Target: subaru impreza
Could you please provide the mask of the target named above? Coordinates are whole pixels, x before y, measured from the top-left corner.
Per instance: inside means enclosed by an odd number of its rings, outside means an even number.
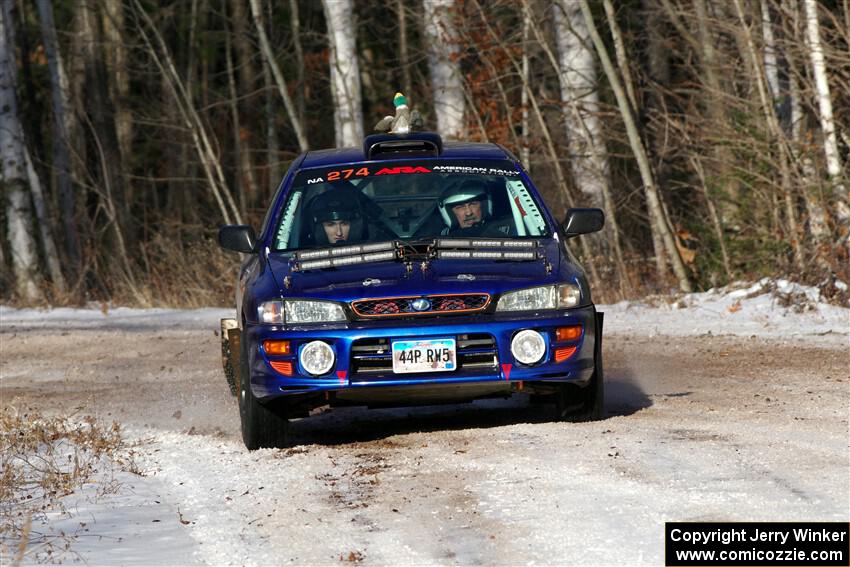
[[[238,399],[243,441],[248,449],[285,446],[290,419],[305,416],[316,407],[354,405],[381,407],[467,402],[488,397],[507,397],[520,391],[554,404],[559,419],[598,420],[603,413],[602,314],[594,307],[585,275],[566,243],[571,238],[602,229],[604,218],[600,209],[569,209],[561,222],[554,218],[518,159],[502,146],[488,143],[444,142],[437,134],[423,132],[367,136],[362,147],[305,152],[292,163],[271,203],[259,234],[247,225],[225,225],[218,233],[221,247],[245,254],[238,276],[235,317],[222,320],[223,363],[230,388]]]

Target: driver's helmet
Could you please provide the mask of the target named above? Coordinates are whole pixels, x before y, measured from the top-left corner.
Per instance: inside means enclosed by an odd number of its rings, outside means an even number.
[[[482,206],[482,220],[486,220],[492,216],[493,210],[492,198],[485,182],[478,179],[469,179],[448,188],[439,196],[437,205],[441,215],[448,228],[458,228],[458,223],[456,217],[451,211],[452,207],[477,200],[481,202]]]
[[[328,239],[322,222],[342,220],[350,222],[350,229],[347,242],[359,241],[363,239],[365,230],[363,215],[358,197],[353,192],[357,190],[353,187],[344,189],[333,189],[317,196],[310,205],[310,218],[313,228],[313,236],[315,244],[329,244]]]

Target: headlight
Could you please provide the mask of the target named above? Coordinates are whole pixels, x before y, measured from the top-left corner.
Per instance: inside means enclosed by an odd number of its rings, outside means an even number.
[[[328,301],[302,300],[274,300],[262,303],[258,307],[258,318],[260,322],[265,323],[281,324],[285,322],[290,324],[346,321],[345,315],[341,305]]]
[[[514,291],[503,294],[497,306],[497,311],[519,311],[564,308],[574,307],[581,302],[581,292],[578,286],[571,284],[562,284],[554,286],[544,286]]]
[[[335,360],[335,355],[333,350],[327,343],[320,341],[312,341],[303,347],[299,356],[300,362],[303,368],[312,375],[318,376],[328,373],[333,367]]]
[[[341,305],[333,302],[325,301],[301,300],[286,300],[285,307],[286,323],[306,323],[346,321],[345,315]]]

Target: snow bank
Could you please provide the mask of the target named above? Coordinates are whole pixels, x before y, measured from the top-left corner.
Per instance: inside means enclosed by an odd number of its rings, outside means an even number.
[[[850,344],[850,309],[829,304],[823,299],[818,289],[782,280],[765,279],[753,284],[740,283],[700,293],[693,293],[671,298],[666,296],[599,306],[600,310],[605,312],[605,331],[614,334],[639,333],[650,336],[661,335],[686,336],[715,335],[732,335],[772,339],[817,341],[830,346]]]

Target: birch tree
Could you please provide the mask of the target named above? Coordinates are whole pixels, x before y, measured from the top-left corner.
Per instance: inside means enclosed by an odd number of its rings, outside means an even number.
[[[465,102],[463,82],[459,65],[460,48],[457,31],[453,19],[453,13],[456,9],[455,0],[425,0],[424,5],[426,46],[438,133],[447,138],[461,138],[465,136]]]
[[[363,123],[360,73],[358,61],[352,0],[322,0],[326,20],[330,47],[330,79],[334,110],[335,141],[338,147],[349,146],[359,146],[363,138]]]
[[[15,75],[17,67],[14,56],[14,43],[11,39],[11,2],[3,1],[0,10],[0,158],[2,162],[2,185],[6,198],[7,235],[9,240],[16,292],[24,301],[35,302],[44,299],[40,287],[41,279],[38,266],[37,243],[33,230],[32,208],[27,183],[26,161],[23,149],[25,142],[18,111],[17,97],[15,89]]]
[[[848,191],[842,178],[842,167],[838,147],[829,84],[827,79],[825,59],[821,42],[816,0],[803,0],[803,4],[806,24],[806,32],[807,44],[815,83],[820,122],[824,140],[824,151],[828,175],[833,185],[836,219],[845,229],[850,227],[850,204],[848,204]],[[844,245],[850,246],[850,237]]]
[[[621,284],[625,282],[626,271],[619,239],[617,218],[610,191],[607,153],[599,117],[599,101],[595,57],[587,26],[579,5],[574,2],[561,2],[553,6],[556,42],[558,54],[558,71],[572,174],[575,185],[590,201],[591,205],[605,209],[607,222],[603,234],[593,237],[594,245],[604,254],[613,249]]]

